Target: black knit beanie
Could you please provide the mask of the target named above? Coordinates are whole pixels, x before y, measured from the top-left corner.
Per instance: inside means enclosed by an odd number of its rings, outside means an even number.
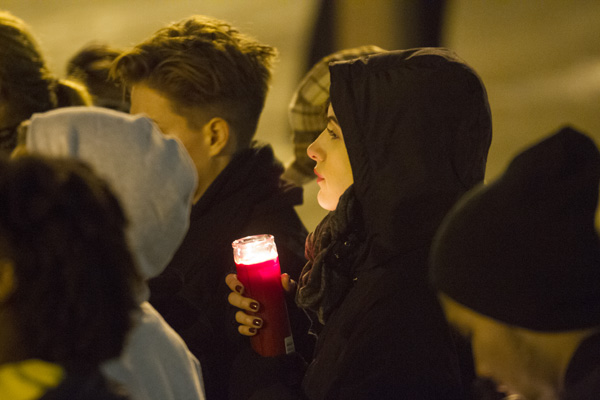
[[[591,138],[570,128],[564,128],[518,155],[499,179],[487,186],[481,185],[465,195],[446,217],[435,238],[431,255],[431,278],[435,287],[456,301],[479,313],[511,325],[539,331],[564,331],[600,326],[600,243],[594,224],[600,174],[600,153]]]

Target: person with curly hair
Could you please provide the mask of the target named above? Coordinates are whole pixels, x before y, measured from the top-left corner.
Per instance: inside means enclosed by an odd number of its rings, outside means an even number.
[[[101,365],[104,374],[125,386],[133,400],[204,400],[204,394],[201,369],[197,359],[192,355],[183,341],[148,302],[149,292],[147,281],[162,272],[180,244],[188,228],[192,199],[196,189],[197,179],[193,163],[182,144],[175,138],[166,136],[146,117],[134,116],[100,107],[69,107],[33,115],[29,124],[20,129],[20,143],[17,149],[26,153],[57,157],[71,157],[88,163],[100,176],[108,181],[122,205],[129,223],[126,233],[128,242],[135,259],[137,268],[144,282],[137,290],[136,297],[142,311],[137,317],[123,353],[118,357]]]
[[[13,400],[30,399],[81,399],[108,400],[125,399],[121,389],[114,391],[100,373],[99,365],[120,355],[132,322],[132,314],[139,311],[134,294],[140,279],[125,237],[126,218],[117,200],[106,182],[98,178],[87,165],[73,160],[27,156],[8,161],[0,161],[0,327],[0,398]]]

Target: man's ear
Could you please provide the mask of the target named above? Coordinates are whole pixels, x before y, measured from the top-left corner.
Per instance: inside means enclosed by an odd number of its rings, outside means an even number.
[[[216,156],[222,154],[232,148],[233,142],[232,144],[233,138],[231,134],[230,127],[226,120],[216,117],[208,121],[203,128],[206,140],[209,146],[209,154],[212,156]]]
[[[16,285],[15,277],[14,272],[14,265],[12,261],[7,259],[2,259],[0,262],[0,303],[4,302],[14,292]]]

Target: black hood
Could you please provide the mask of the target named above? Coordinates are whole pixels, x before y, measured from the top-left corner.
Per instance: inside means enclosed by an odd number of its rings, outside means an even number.
[[[354,177],[354,191],[361,209],[369,244],[370,264],[383,262],[394,256],[429,246],[432,238],[443,217],[461,194],[483,180],[492,130],[490,110],[485,89],[478,75],[451,51],[439,48],[423,48],[400,51],[394,51],[331,64],[331,102],[343,133]]]

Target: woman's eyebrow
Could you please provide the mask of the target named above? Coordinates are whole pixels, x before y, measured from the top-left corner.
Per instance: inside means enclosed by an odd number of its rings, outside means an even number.
[[[326,122],[330,122],[330,121],[334,123],[339,126],[339,123],[336,117],[331,115],[327,116]]]

